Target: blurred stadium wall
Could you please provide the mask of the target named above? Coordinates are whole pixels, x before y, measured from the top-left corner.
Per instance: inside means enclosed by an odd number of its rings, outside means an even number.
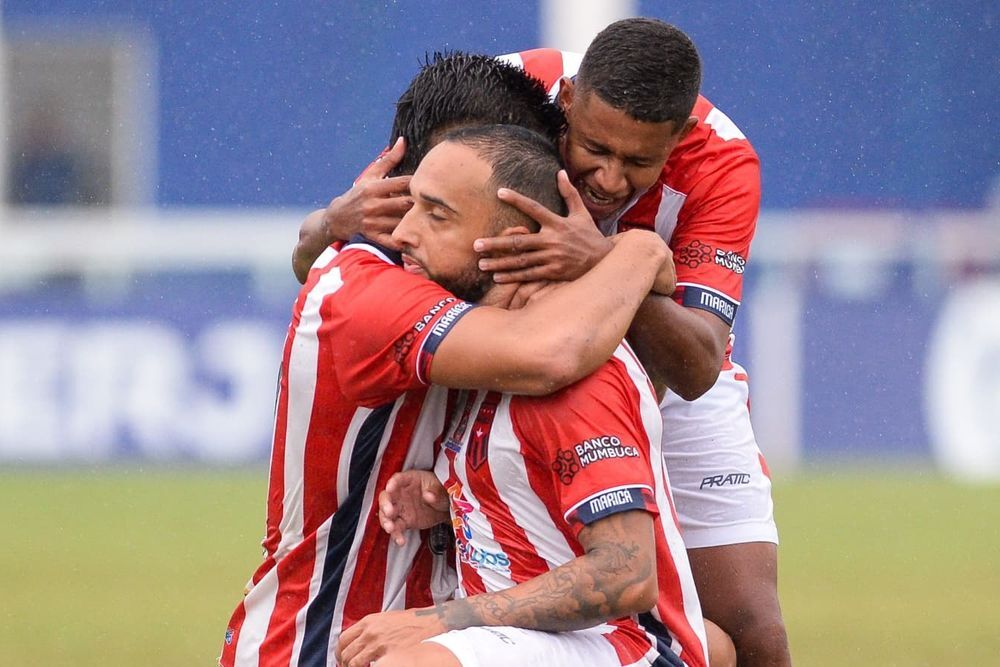
[[[266,460],[280,347],[296,289],[288,259],[303,214],[345,189],[388,137],[393,103],[428,52],[449,49],[502,53],[543,45],[582,49],[599,26],[622,15],[643,14],[674,22],[693,36],[705,60],[704,92],[746,132],[763,158],[764,206],[748,272],[735,356],[750,370],[755,429],[774,468],[837,460],[935,461],[963,476],[1000,478],[1000,433],[993,423],[1000,406],[1000,146],[995,107],[1000,61],[996,2],[918,2],[899,7],[851,1],[804,4],[722,1],[675,8],[658,2],[564,3],[518,0],[475,9],[422,2],[254,4],[181,1],[169,3],[4,0],[3,5],[3,208],[0,217],[0,463],[44,464],[161,461],[257,462]]]

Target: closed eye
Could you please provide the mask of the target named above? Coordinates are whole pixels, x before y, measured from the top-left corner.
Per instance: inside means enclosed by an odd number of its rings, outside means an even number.
[[[582,147],[590,153],[596,155],[606,155],[611,154],[609,150],[603,147],[590,144],[586,144]]]

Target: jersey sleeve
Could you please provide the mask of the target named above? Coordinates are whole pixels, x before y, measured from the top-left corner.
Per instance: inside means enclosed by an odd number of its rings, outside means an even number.
[[[320,307],[322,315],[319,336],[322,344],[329,344],[338,382],[345,396],[362,406],[373,407],[394,400],[404,392],[427,384],[430,366],[437,348],[454,326],[474,305],[459,299],[435,283],[407,272],[378,253],[373,247],[350,245],[338,255],[331,272],[336,272],[329,282],[340,285],[325,297]]]
[[[677,229],[671,240],[679,288],[673,297],[682,305],[712,312],[732,327],[742,294],[743,276],[759,212],[760,200],[760,182],[759,161],[751,150],[727,160],[726,166],[700,179],[690,191],[678,217]]]
[[[528,75],[539,80],[553,99],[558,89],[557,85],[562,76],[572,77],[576,75],[582,58],[582,54],[549,48],[540,48],[498,56],[497,59],[507,62],[524,70]]]
[[[611,360],[590,376],[551,396],[539,398],[513,397],[511,401],[511,415],[518,438],[524,444],[526,463],[539,470],[546,469],[546,483],[559,504],[559,510],[575,536],[585,526],[619,512],[638,509],[658,515],[650,457],[650,437],[640,417],[638,389],[618,362]]]

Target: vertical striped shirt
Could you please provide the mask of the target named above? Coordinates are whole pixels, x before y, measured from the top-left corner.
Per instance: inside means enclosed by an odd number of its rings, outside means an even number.
[[[520,397],[494,392],[456,392],[444,442],[434,470],[449,494],[461,595],[497,592],[536,577],[585,554],[578,536],[583,527],[621,511],[640,510],[653,514],[659,597],[654,610],[640,616],[613,620],[588,631],[600,634],[615,650],[624,666],[646,659],[654,664],[698,667],[707,664],[704,626],[692,575],[678,526],[660,451],[661,421],[656,398],[640,364],[623,343],[610,361],[589,377],[548,397]]]
[[[425,377],[436,347],[470,306],[426,279],[405,272],[387,251],[367,242],[355,242],[338,253],[332,246],[317,260],[296,300],[284,347],[278,391],[270,469],[264,558],[228,624],[220,664],[243,667],[262,665],[331,666],[340,632],[370,613],[429,604],[453,593],[423,539],[410,539],[400,548],[378,526],[376,496],[393,474],[403,469],[432,467],[434,456],[433,444],[444,424],[443,402],[424,400],[441,389],[426,387]],[[436,580],[440,595],[431,594]]]

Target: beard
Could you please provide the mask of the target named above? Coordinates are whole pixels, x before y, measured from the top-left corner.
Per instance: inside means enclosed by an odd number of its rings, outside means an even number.
[[[446,277],[430,275],[431,280],[437,283],[462,300],[474,303],[479,302],[491,288],[493,283],[491,274],[481,271],[475,262],[471,266],[467,267],[457,275]]]

